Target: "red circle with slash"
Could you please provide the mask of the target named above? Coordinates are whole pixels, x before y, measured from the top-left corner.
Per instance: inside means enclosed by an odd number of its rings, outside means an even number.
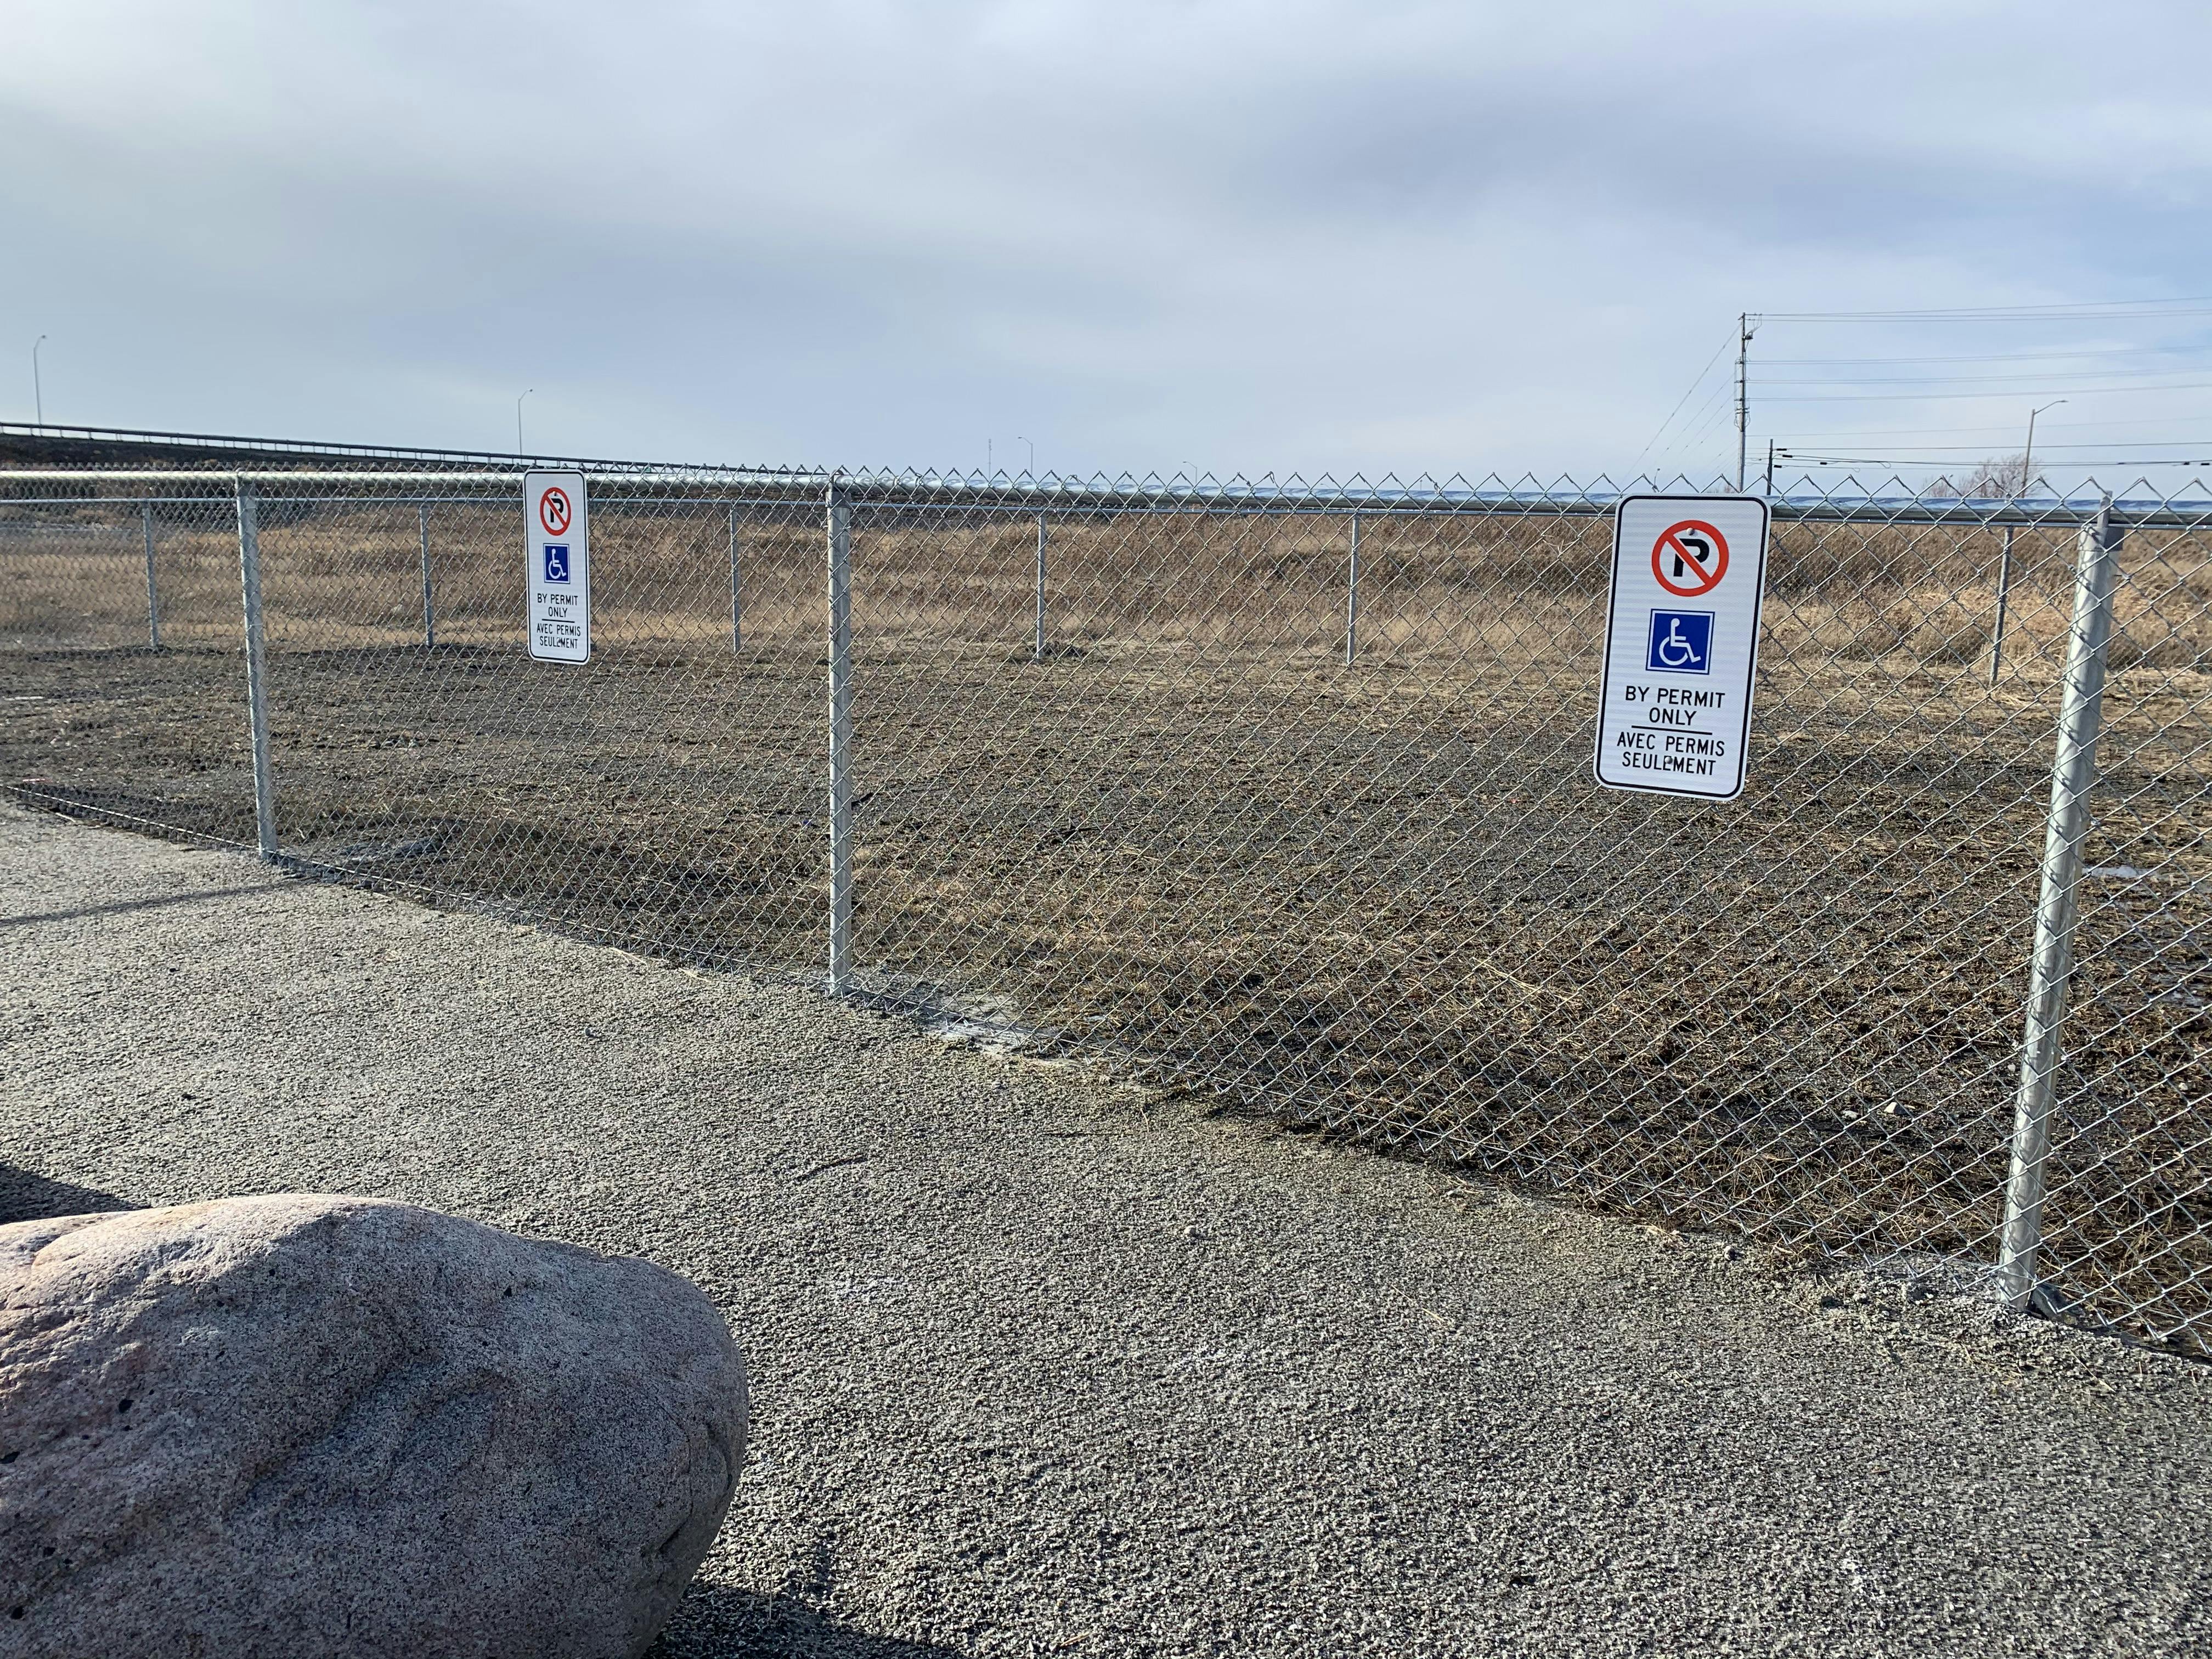
[[[1729,556],[1726,539],[1715,526],[1705,521],[1692,520],[1676,522],[1662,533],[1655,544],[1650,560],[1654,576],[1666,591],[1680,598],[1697,598],[1715,589],[1726,574]]]
[[[556,486],[546,489],[541,495],[539,511],[541,523],[548,534],[558,536],[566,533],[571,522],[572,508],[570,501],[564,490]]]

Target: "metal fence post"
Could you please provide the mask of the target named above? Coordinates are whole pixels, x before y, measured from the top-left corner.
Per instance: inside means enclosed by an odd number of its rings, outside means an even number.
[[[158,650],[161,645],[155,566],[154,507],[150,500],[142,502],[142,514],[147,596],[149,648]]]
[[[2002,645],[2007,622],[2009,589],[2013,574],[2014,527],[2008,525],[2003,529],[2000,569],[1991,636],[1989,681],[1992,687],[1997,684],[2001,669]]]
[[[1033,660],[1042,664],[1046,654],[1046,599],[1048,531],[1045,514],[1039,513],[1036,519],[1036,559],[1035,628]]]
[[[266,700],[266,673],[263,605],[258,540],[258,500],[254,485],[241,477],[234,481],[247,665],[247,696],[254,787],[258,851],[264,862],[274,862],[278,851]]]
[[[852,923],[850,509],[842,490],[833,480],[826,492],[828,569],[830,733],[829,776],[830,905],[829,981],[831,994],[843,994],[852,981]]]
[[[2014,1125],[1998,1263],[1999,1279],[2008,1305],[2018,1309],[2030,1305],[2036,1286],[2036,1260],[2041,1240],[2051,1117],[2073,962],[2077,885],[2088,821],[2116,582],[2119,538],[2112,529],[2109,496],[2093,523],[2079,533],[2074,606],[2054,757],[2042,880],[2021,1050]]]
[[[1345,661],[1347,666],[1352,665],[1356,655],[1361,529],[1360,517],[1356,509],[1352,515],[1351,535],[1347,580]]]
[[[421,585],[423,633],[426,649],[434,649],[434,617],[428,503],[418,505]]]
[[[733,654],[741,651],[743,643],[742,611],[738,509],[734,502],[727,507],[727,526],[732,633]]]

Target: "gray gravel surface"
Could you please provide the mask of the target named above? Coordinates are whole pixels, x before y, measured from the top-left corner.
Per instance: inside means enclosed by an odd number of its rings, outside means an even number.
[[[1912,1281],[1784,1276],[1712,1244],[1516,1200],[1441,1171],[1322,1144],[1017,1056],[969,1050],[788,986],[687,972],[496,922],[277,877],[247,861],[0,808],[0,1216],[288,1188],[387,1194],[676,1267],[720,1300],[750,1358],[756,1453],[716,1551],[660,1649],[666,1655],[1208,1654],[2173,1654],[2212,1652],[2212,1389],[2206,1369],[1917,1291]]]

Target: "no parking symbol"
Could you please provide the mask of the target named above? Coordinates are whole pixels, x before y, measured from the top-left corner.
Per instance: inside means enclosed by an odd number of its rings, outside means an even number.
[[[1686,519],[1669,526],[1655,541],[1651,556],[1652,573],[1662,586],[1678,598],[1698,598],[1714,590],[1727,574],[1729,556],[1728,540],[1717,527],[1701,520]]]
[[[557,537],[566,535],[572,521],[573,511],[571,498],[565,489],[556,485],[544,488],[538,497],[538,520],[548,536]]]

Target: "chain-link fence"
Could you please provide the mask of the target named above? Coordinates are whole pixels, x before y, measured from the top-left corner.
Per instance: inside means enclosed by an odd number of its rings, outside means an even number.
[[[2008,1235],[2008,1287],[2061,1317],[2200,1351],[2212,1345],[2212,498],[1962,501],[1814,492],[1778,496],[1747,790],[1724,805],[1599,789],[1589,774],[1613,491],[1097,485],[610,470],[591,477],[593,655],[580,667],[525,655],[518,473],[0,474],[0,641],[9,662],[5,774],[23,801],[266,850],[294,867],[507,914],[680,959],[825,975],[838,992],[1009,1031],[1271,1113],[1632,1212],[1966,1275],[1993,1268]],[[246,638],[240,564],[259,580],[258,640]],[[258,769],[248,678],[265,704]]]

